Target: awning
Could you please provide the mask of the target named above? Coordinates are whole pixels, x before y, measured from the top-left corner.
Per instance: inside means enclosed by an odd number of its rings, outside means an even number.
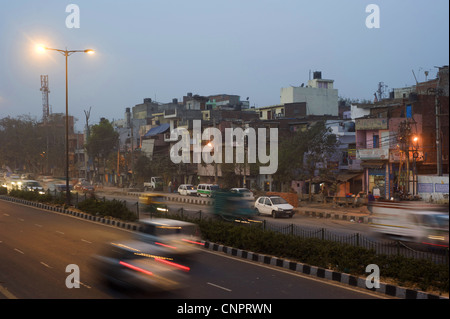
[[[337,180],[342,182],[346,182],[356,177],[362,177],[362,174],[364,173],[350,173],[346,174],[339,174],[338,173]]]
[[[168,123],[166,123],[161,125],[150,129],[144,136],[144,138],[149,137],[151,137],[160,134],[164,133],[170,128],[170,124]]]

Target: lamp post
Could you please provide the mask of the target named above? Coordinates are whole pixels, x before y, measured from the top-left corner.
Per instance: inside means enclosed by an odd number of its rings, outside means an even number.
[[[65,56],[65,73],[66,107],[65,114],[66,112],[65,121],[65,144],[66,161],[65,166],[66,174],[66,205],[70,205],[70,198],[69,177],[69,129],[68,131],[69,126],[69,122],[68,117],[69,117],[68,110],[68,57],[74,53],[80,52],[84,53],[93,54],[95,51],[91,49],[81,50],[68,50],[56,49],[43,46],[38,46],[38,50],[42,52],[46,50],[56,51],[60,53]]]

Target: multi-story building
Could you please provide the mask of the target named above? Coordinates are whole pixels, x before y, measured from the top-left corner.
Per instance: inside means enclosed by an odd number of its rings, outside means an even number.
[[[366,192],[370,191],[383,198],[390,198],[395,197],[397,191],[414,195],[431,194],[437,189],[441,193],[447,191],[448,195],[448,134],[443,134],[449,130],[448,113],[449,106],[448,99],[448,88],[441,88],[443,83],[448,83],[448,66],[439,69],[439,78],[418,84],[410,91],[404,88],[393,92],[389,98],[375,103],[368,108],[362,107],[358,109],[370,114],[356,119],[356,139],[357,157],[361,160],[364,171],[364,178],[363,187]],[[446,178],[440,180],[439,187],[428,186],[420,181],[425,176],[436,175],[441,176],[447,174]],[[395,97],[395,92],[402,92]],[[430,189],[424,192],[425,187]]]
[[[280,104],[282,105],[292,103],[299,103],[303,102],[306,103],[306,115],[327,115],[338,116],[339,112],[338,101],[338,90],[333,87],[334,80],[322,79],[322,75],[321,72],[314,72],[313,79],[308,81],[307,86],[302,85],[297,87],[293,86],[285,88],[281,88],[280,97]]]

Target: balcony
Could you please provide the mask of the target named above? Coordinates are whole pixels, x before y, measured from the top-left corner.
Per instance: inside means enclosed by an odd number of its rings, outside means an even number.
[[[389,158],[389,149],[385,148],[373,148],[371,149],[357,149],[356,152],[356,158],[362,160],[388,160]]]

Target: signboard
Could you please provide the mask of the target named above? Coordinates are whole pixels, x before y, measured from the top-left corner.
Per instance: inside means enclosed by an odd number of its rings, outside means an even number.
[[[357,149],[357,158],[363,160],[388,160],[389,158],[389,150],[387,149],[379,148],[375,148],[373,149]]]
[[[388,120],[385,118],[369,118],[367,119],[356,119],[355,122],[355,129],[358,130],[384,130],[388,129]]]
[[[433,183],[418,183],[418,193],[432,193],[433,191]]]
[[[449,193],[449,184],[440,184],[436,183],[435,186],[435,192],[442,193]]]

